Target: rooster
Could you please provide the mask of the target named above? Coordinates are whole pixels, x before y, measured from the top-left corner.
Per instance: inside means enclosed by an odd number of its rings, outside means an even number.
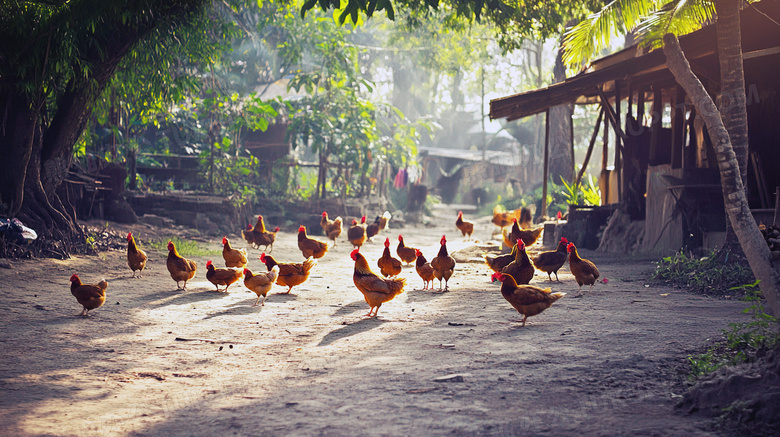
[[[552,281],[551,276],[552,272],[556,274],[556,280],[560,281],[558,277],[557,272],[566,262],[568,258],[567,248],[568,240],[564,237],[562,237],[555,251],[549,251],[538,254],[533,260],[534,265],[537,269],[548,273],[549,280]]]
[[[293,286],[300,285],[308,279],[311,270],[318,262],[312,257],[310,257],[302,263],[279,263],[270,255],[262,253],[259,260],[264,263],[269,271],[273,269],[274,266],[278,266],[280,270],[276,282],[278,285],[290,287],[285,293],[289,294]]]
[[[108,284],[104,279],[94,285],[90,284],[83,284],[80,279],[75,273],[70,277],[71,285],[71,293],[83,307],[81,314],[83,317],[87,317],[90,310],[96,309],[104,304],[106,297],[106,291]]]
[[[395,258],[391,255],[389,247],[390,245],[389,238],[386,238],[384,245],[385,247],[382,256],[378,259],[377,264],[380,269],[380,271],[385,277],[396,276],[401,273],[402,269],[402,265],[400,260]]]
[[[348,230],[348,239],[353,246],[353,248],[359,248],[365,243],[366,239],[366,230],[365,221],[366,217],[364,215],[360,224],[356,220],[352,220],[351,226]]]
[[[265,231],[265,229],[262,215],[258,215],[257,221],[254,227],[250,224],[247,224],[246,230],[242,230],[242,235],[248,244],[254,247],[258,245],[255,240],[257,235]]]
[[[577,249],[574,243],[568,243],[567,250],[569,254],[569,263],[571,272],[574,276],[579,286],[580,294],[582,285],[590,285],[589,292],[600,275],[599,271],[595,264],[589,260],[580,258],[578,254]]]
[[[417,248],[408,247],[406,246],[402,235],[399,235],[398,238],[399,242],[397,247],[396,252],[399,258],[406,264],[410,264],[416,260]]]
[[[223,247],[222,255],[225,262],[225,266],[228,267],[243,268],[247,263],[247,253],[245,249],[233,249],[230,244],[230,242],[227,237],[223,237],[222,241]]]
[[[474,227],[474,223],[467,221],[463,220],[463,212],[459,210],[457,219],[455,224],[457,228],[461,231],[463,236],[468,240],[470,239],[473,232]]]
[[[306,227],[301,225],[298,231],[298,246],[302,253],[304,258],[313,257],[316,259],[322,258],[328,250],[328,246],[327,243],[321,241],[307,236]]]
[[[168,248],[169,252],[166,264],[169,272],[173,280],[175,280],[177,284],[177,290],[186,290],[186,282],[194,277],[197,269],[197,265],[194,261],[181,257],[177,251],[173,242],[169,241],[168,244]],[[183,287],[179,287],[179,282],[183,281],[184,283]]]
[[[260,305],[264,306],[264,302],[268,292],[270,291],[274,283],[277,279],[280,271],[279,265],[276,265],[267,272],[259,272],[255,274],[247,268],[243,269],[244,277],[244,283],[245,287],[254,292],[258,297],[253,306],[257,306],[261,296],[263,300]]]
[[[342,219],[340,216],[333,220],[329,220],[327,211],[323,211],[321,220],[320,224],[324,232],[328,239],[332,240],[334,243],[333,247],[337,246],[336,245],[336,239],[341,235],[342,231]]]
[[[372,238],[372,237],[377,235],[381,231],[385,229],[389,221],[392,217],[388,211],[385,211],[381,216],[377,216],[374,223],[369,224],[366,228],[366,236],[369,242]]]
[[[131,232],[127,236],[127,256],[128,266],[132,269],[134,279],[136,276],[136,269],[139,272],[137,277],[140,278],[141,274],[145,267],[147,260],[147,256],[145,252],[138,248]]]
[[[445,281],[444,291],[448,291],[448,280],[452,275],[456,264],[454,258],[448,255],[446,244],[446,236],[443,236],[440,241],[441,247],[436,257],[432,259],[431,264],[435,278],[440,281],[440,286],[439,291],[442,291],[442,280]]]
[[[243,273],[243,269],[225,268],[215,268],[211,260],[208,260],[206,264],[207,273],[205,274],[208,281],[215,285],[217,293],[221,291],[226,292],[229,286],[239,280]],[[225,289],[220,291],[219,287],[221,285],[225,285]]]
[[[520,285],[516,284],[513,277],[509,275],[501,273],[494,273],[493,277],[502,282],[501,291],[502,295],[523,317],[521,326],[525,326],[526,318],[539,314],[549,307],[557,300],[566,295],[564,292],[558,292],[552,293],[550,288],[543,289],[532,285]]]
[[[430,283],[432,289],[432,282],[434,278],[434,274],[433,269],[430,264],[419,250],[416,250],[416,270],[421,279],[424,281],[424,286],[423,290],[427,290]]]
[[[535,270],[526,252],[524,244],[522,240],[518,238],[516,245],[515,259],[500,271],[511,276],[512,276],[517,284],[528,284],[533,278]]]
[[[382,304],[391,300],[403,291],[405,284],[405,279],[401,278],[383,279],[372,272],[364,256],[359,253],[359,249],[354,249],[351,253],[351,258],[355,261],[353,281],[355,285],[363,295],[370,308],[367,317],[377,316],[378,310]]]

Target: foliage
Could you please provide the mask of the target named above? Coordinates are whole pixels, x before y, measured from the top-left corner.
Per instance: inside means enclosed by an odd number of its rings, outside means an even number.
[[[672,284],[679,287],[683,287],[698,293],[728,297],[742,294],[744,289],[740,285],[756,281],[750,268],[739,262],[728,262],[727,257],[723,261],[715,251],[704,257],[700,258],[686,256],[684,252],[680,251],[671,256],[664,257],[658,264],[656,270],[652,275],[652,279]]]
[[[170,236],[166,238],[155,239],[150,240],[147,244],[148,248],[162,254],[167,254],[168,252],[167,246],[168,242],[173,242],[177,251],[181,256],[186,257],[216,256],[221,254],[221,250],[208,249],[192,239],[185,239],[175,236]]]
[[[588,173],[587,178],[588,183],[586,187],[581,183],[577,184],[573,183],[569,185],[562,176],[561,179],[564,189],[561,193],[566,199],[567,203],[571,205],[590,205],[597,206],[601,204],[601,194],[600,190],[594,183],[595,178]]]
[[[564,41],[564,61],[570,68],[575,68],[590,59],[609,45],[611,39],[616,35],[634,32],[640,39],[641,46],[653,48],[662,46],[662,38],[665,33],[672,33],[679,35],[690,33],[699,29],[716,15],[712,0],[685,0],[673,2],[654,0],[613,0],[598,11],[592,14],[567,31]]]
[[[724,339],[714,346],[709,348],[707,352],[700,355],[687,357],[691,368],[689,379],[693,381],[709,374],[726,365],[733,365],[752,361],[762,351],[780,348],[780,333],[776,318],[766,313],[761,294],[757,287],[760,281],[756,280],[752,283],[734,287],[731,289],[743,291],[745,294],[742,300],[752,303],[742,312],[751,315],[751,321],[739,323],[729,323],[729,329],[722,330]]]

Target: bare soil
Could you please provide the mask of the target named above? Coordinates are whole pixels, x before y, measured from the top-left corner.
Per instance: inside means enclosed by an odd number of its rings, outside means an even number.
[[[591,292],[574,299],[578,286],[565,265],[558,281],[552,283],[539,271],[532,282],[570,293],[520,328],[520,316],[502,297],[485,264],[459,262],[447,293],[421,291],[422,284],[413,267],[403,268],[407,291],[381,307],[378,318],[365,319],[368,306],[352,281],[351,249],[344,235],[314,269],[310,280],[286,295],[283,287],[275,286],[263,307],[253,307],[256,296],[237,283],[226,293],[216,293],[205,278],[206,257],[196,257],[200,270],[185,292],[177,290],[165,267],[165,254],[152,252],[142,279],[132,279],[123,249],[62,261],[52,259],[7,261],[11,268],[0,268],[0,421],[4,435],[205,435],[372,435],[544,435],[555,436],[580,435],[713,435],[709,419],[676,413],[673,407],[685,390],[686,355],[697,353],[730,322],[746,320],[743,302],[714,299],[647,283],[653,261],[581,250],[581,255],[596,262],[608,283],[598,283]],[[420,248],[429,260],[436,254],[441,234],[448,234],[450,251],[480,252],[456,232],[454,211],[444,210],[436,225],[389,229],[362,250],[372,264],[380,256],[385,235],[390,237],[394,253],[399,231],[408,245]],[[107,303],[86,318],[78,316],[81,308],[70,293],[68,277],[75,272],[90,284],[104,278],[109,282]],[[279,233],[273,253],[280,261],[302,261],[294,233]],[[124,233],[130,229],[143,241],[163,232],[139,225],[113,225]],[[485,217],[477,222],[476,239],[488,241],[494,228]],[[258,250],[250,249],[250,269],[262,270]],[[216,251],[222,248],[218,237],[205,244]],[[243,246],[237,234],[231,240]]]

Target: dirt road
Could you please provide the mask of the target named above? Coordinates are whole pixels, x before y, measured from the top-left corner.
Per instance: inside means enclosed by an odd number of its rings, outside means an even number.
[[[672,289],[646,285],[645,278],[655,266],[649,261],[583,251],[581,255],[596,262],[609,283],[598,283],[593,292],[576,299],[577,286],[566,265],[552,290],[570,293],[521,329],[517,312],[501,297],[498,284],[491,284],[486,265],[459,262],[448,293],[425,292],[413,268],[404,268],[407,291],[381,308],[377,319],[363,319],[369,307],[353,284],[349,245],[342,235],[337,247],[320,260],[309,281],[286,295],[275,285],[264,307],[251,307],[257,297],[241,285],[231,287],[229,293],[215,293],[205,278],[206,257],[197,258],[200,270],[185,292],[177,291],[165,267],[165,255],[153,252],[143,279],[132,279],[122,251],[66,260],[10,261],[12,269],[0,269],[0,418],[4,435],[296,435],[485,435],[508,436],[533,435],[710,435],[701,419],[676,415],[672,408],[683,389],[685,355],[697,352],[706,340],[718,337],[729,321],[741,320],[742,302],[712,299]],[[456,232],[453,218],[438,226],[388,230],[362,250],[373,266],[381,253],[383,237],[390,236],[394,248],[398,232],[403,232],[407,245],[420,247],[429,259],[435,255],[441,234],[448,234],[450,252],[469,246]],[[86,319],[77,315],[81,309],[70,293],[68,278],[76,272],[87,282],[108,279],[108,302]],[[273,253],[280,260],[302,261],[293,233],[280,234]],[[487,240],[493,227],[483,220],[476,233],[479,240]],[[259,251],[251,249],[250,269],[260,269]],[[531,284],[548,284],[547,276],[538,272]],[[136,236],[146,238],[144,227],[134,226]],[[221,249],[216,237],[208,248]],[[220,255],[210,257],[221,265]]]

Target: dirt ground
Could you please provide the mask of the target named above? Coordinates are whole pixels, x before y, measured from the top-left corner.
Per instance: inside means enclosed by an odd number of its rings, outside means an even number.
[[[152,252],[143,279],[132,279],[122,250],[66,260],[7,261],[12,267],[0,269],[0,418],[4,435],[209,435],[353,435],[556,436],[579,435],[712,435],[706,419],[674,413],[673,406],[682,395],[686,355],[699,352],[708,339],[717,338],[729,322],[745,320],[743,302],[713,299],[646,283],[653,261],[581,250],[581,255],[596,262],[608,283],[598,283],[592,292],[576,299],[577,286],[566,265],[552,290],[570,293],[521,329],[517,312],[504,300],[484,263],[458,263],[448,293],[421,291],[422,283],[412,267],[404,268],[406,292],[381,307],[378,319],[364,319],[368,306],[352,282],[350,247],[343,234],[336,247],[320,260],[308,282],[286,295],[275,285],[264,307],[251,307],[257,297],[241,285],[231,286],[228,293],[216,293],[205,278],[206,257],[198,257],[199,272],[186,291],[177,290],[165,267],[165,255]],[[393,254],[399,231],[408,245],[419,247],[430,260],[436,253],[441,235],[447,233],[451,252],[468,247],[454,227],[455,211],[443,209],[437,226],[389,229],[362,250],[373,266],[380,255],[385,235],[391,238]],[[86,319],[78,316],[81,309],[70,292],[68,279],[74,272],[91,284],[105,277],[109,283],[107,303]],[[273,253],[279,260],[302,261],[294,233],[279,233]],[[477,225],[476,238],[486,242],[494,228],[485,217]],[[114,227],[124,232],[130,228],[143,241],[154,233],[142,225]],[[250,269],[262,270],[258,250],[251,249]],[[546,274],[538,272],[531,284],[548,284]],[[207,247],[221,249],[218,237]]]

